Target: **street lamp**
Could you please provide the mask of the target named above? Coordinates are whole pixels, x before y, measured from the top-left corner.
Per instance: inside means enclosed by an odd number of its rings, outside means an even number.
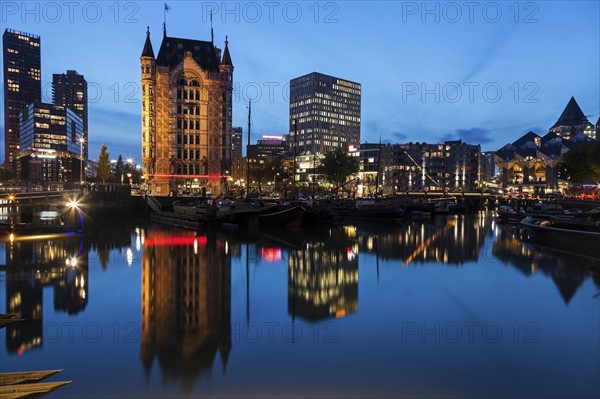
[[[84,138],[82,137],[79,138],[80,148],[80,155],[81,159],[80,172],[80,180],[82,184],[85,182],[84,169],[84,164],[85,160],[84,159],[83,148]]]

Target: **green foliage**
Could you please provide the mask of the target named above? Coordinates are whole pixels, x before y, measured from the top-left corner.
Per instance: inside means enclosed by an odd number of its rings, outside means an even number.
[[[96,168],[97,173],[100,180],[104,183],[109,179],[111,170],[110,163],[110,154],[107,150],[107,147],[104,143],[101,148]]]
[[[593,183],[600,183],[600,143],[594,143],[581,146],[566,153],[563,157],[559,169],[560,177],[576,184]]]
[[[339,187],[346,183],[349,177],[358,172],[358,159],[350,156],[340,148],[329,152],[328,152],[322,160],[316,171],[320,174],[329,182],[336,187]]]

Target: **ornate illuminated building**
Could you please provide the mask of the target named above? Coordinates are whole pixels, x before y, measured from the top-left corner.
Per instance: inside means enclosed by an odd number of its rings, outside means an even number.
[[[5,167],[9,170],[14,170],[20,143],[19,126],[19,115],[23,108],[32,103],[41,101],[41,61],[40,36],[10,29],[6,29],[3,35],[3,61],[4,95],[3,101],[4,107],[4,127]]]
[[[200,373],[210,373],[216,354],[220,353],[222,366],[225,370],[231,347],[230,331],[231,309],[230,293],[231,279],[231,256],[226,245],[213,237],[197,236],[191,232],[180,233],[148,231],[144,241],[144,249],[142,261],[142,311],[141,358],[147,371],[150,372],[154,358],[158,359],[163,374],[166,378],[181,380],[184,388],[190,388]]]
[[[150,194],[166,195],[182,187],[205,188],[208,194],[219,194],[223,189],[223,175],[230,166],[232,155],[231,139],[233,66],[226,38],[223,53],[213,42],[167,37],[165,28],[159,52],[155,57],[148,30],[146,40],[141,57],[142,107],[142,158]]]
[[[361,100],[361,85],[350,81],[314,72],[290,81],[290,130],[289,143],[292,148],[292,154],[299,155],[305,153],[316,154],[323,154],[340,147],[347,152],[349,146],[359,147],[360,142]],[[296,127],[298,136],[294,138]]]
[[[288,312],[293,317],[297,316],[310,321],[316,321],[332,317],[342,317],[358,311],[358,245],[342,229],[332,230],[332,236],[327,239],[335,242],[313,241],[303,245],[301,249],[290,249],[288,257]]]

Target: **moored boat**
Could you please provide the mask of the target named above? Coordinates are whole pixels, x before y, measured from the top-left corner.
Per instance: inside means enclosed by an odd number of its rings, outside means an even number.
[[[302,205],[294,204],[290,204],[288,205],[279,205],[267,207],[261,212],[257,216],[260,227],[284,226],[287,227],[298,227],[302,226],[304,217],[306,210]]]
[[[520,222],[520,225],[526,229],[528,233],[525,237],[526,240],[536,244],[555,247],[564,250],[592,256],[599,257],[598,247],[600,244],[600,222],[592,222],[581,220],[566,220],[557,218],[553,219],[542,219],[531,217],[527,217]]]

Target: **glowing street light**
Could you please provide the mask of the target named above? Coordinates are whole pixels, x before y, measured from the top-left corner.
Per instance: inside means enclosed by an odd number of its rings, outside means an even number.
[[[83,151],[83,145],[84,141],[85,141],[83,137],[81,137],[79,138],[80,148],[80,155],[81,159],[80,172],[80,179],[81,183],[84,183],[85,182],[84,169],[84,163],[85,161]]]

